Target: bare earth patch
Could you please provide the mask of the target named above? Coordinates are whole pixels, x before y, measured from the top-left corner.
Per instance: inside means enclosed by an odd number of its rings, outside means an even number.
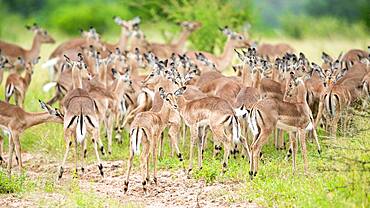
[[[208,185],[202,180],[189,179],[185,173],[181,170],[170,171],[166,170],[158,170],[158,185],[155,185],[152,179],[148,188],[148,192],[145,196],[141,186],[142,178],[139,171],[134,168],[130,176],[129,191],[125,194],[123,190],[125,174],[126,161],[103,161],[105,177],[101,177],[96,164],[87,165],[84,175],[79,172],[79,186],[82,192],[93,193],[102,198],[108,197],[123,204],[132,204],[145,207],[258,207],[258,204],[243,201],[239,198],[238,191],[245,189],[245,185],[241,182],[228,182],[224,183],[216,182]],[[9,207],[28,207],[37,206],[40,200],[49,200],[56,204],[63,201],[65,197],[61,194],[53,193],[36,193],[20,197],[15,194],[0,195],[0,204]],[[30,154],[24,153],[23,158],[27,175],[31,178],[38,178],[52,174],[56,177],[59,161],[48,161],[40,156],[35,156]],[[72,179],[71,171],[75,165],[69,162],[62,179],[57,186],[62,186],[69,183]]]

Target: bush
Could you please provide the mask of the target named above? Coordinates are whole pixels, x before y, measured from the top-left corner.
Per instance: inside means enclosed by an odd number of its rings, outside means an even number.
[[[123,4],[112,2],[105,3],[99,2],[88,4],[87,3],[71,4],[66,4],[59,7],[55,7],[55,11],[41,15],[46,16],[47,22],[45,23],[49,26],[54,27],[59,29],[63,32],[69,34],[76,34],[79,32],[79,28],[87,29],[91,26],[95,27],[99,33],[104,33],[114,28],[118,30],[118,27],[114,27],[114,22],[112,19],[113,16],[119,16],[123,18],[132,18],[133,16],[126,6]]]
[[[25,185],[25,181],[26,177],[24,175],[17,177],[19,176],[12,176],[9,178],[7,174],[1,171],[0,172],[0,194],[10,193],[14,193],[21,192],[23,189]]]
[[[299,39],[317,37],[325,38],[338,37],[342,37],[353,38],[354,35],[359,38],[363,37],[364,38],[368,37],[368,32],[365,24],[361,22],[355,23],[350,24],[345,21],[332,17],[320,17],[318,18],[301,15],[302,16],[294,16],[288,15],[281,18],[282,28],[286,35]]]
[[[197,0],[179,1],[173,0],[168,3],[163,5],[163,10],[167,16],[168,20],[174,22],[178,22],[188,20],[196,20],[203,23],[203,27],[192,35],[190,39],[197,50],[213,51],[215,46],[222,47],[226,38],[217,28],[227,25],[237,31],[244,22],[250,22],[253,16],[252,11],[251,1],[233,1],[215,0],[213,1]]]

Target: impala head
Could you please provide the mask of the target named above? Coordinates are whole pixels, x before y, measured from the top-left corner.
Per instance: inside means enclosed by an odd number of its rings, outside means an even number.
[[[113,19],[115,23],[123,28],[127,31],[127,36],[131,36],[133,31],[134,31],[135,27],[136,27],[140,24],[141,20],[140,17],[136,17],[130,20],[124,20],[121,18],[117,16],[113,16]]]
[[[308,77],[307,75],[303,75],[301,76],[297,75],[293,72],[290,73],[290,78],[287,84],[285,95],[287,97],[292,97],[297,92],[296,89],[300,86],[304,86],[304,82]]]
[[[63,121],[64,117],[64,115],[56,108],[52,108],[52,107],[48,105],[44,102],[40,100],[39,101],[40,105],[42,109],[49,113],[50,115],[55,116],[55,120],[58,121]]]
[[[330,67],[332,67],[328,70],[324,70],[319,66],[317,64],[313,63],[311,65],[314,71],[318,72],[319,75],[322,80],[325,87],[330,87],[343,77],[347,70],[345,69],[340,69],[341,65],[337,59]]]
[[[212,69],[216,69],[217,68],[215,64],[206,57],[205,56],[203,53],[195,53],[196,59],[202,63],[204,65]]]
[[[250,47],[250,43],[249,42],[243,35],[244,34],[234,32],[227,26],[223,27],[225,28],[219,28],[222,33],[227,36],[230,43],[233,48],[245,48]]]
[[[134,92],[134,90],[132,86],[132,81],[130,77],[130,70],[128,69],[122,74],[113,68],[111,70],[113,77],[119,82],[117,83],[122,83],[126,91],[130,92]]]
[[[33,70],[35,65],[40,62],[41,57],[40,56],[38,57],[33,59],[26,63],[24,61],[20,61],[23,62],[23,63],[25,70],[31,74],[33,74]]]
[[[1,55],[1,48],[0,50],[0,70],[4,69],[5,68],[13,68],[14,66],[13,64],[9,62],[9,60],[5,57]]]
[[[172,93],[167,93],[165,99],[165,101],[169,103],[174,110],[177,110],[179,106],[178,107],[177,97],[182,96],[184,94],[186,90],[186,86],[183,86],[179,88],[174,92]]]
[[[155,61],[155,63],[152,63],[152,71],[142,82],[142,86],[145,87],[151,86],[157,84],[161,78],[161,77],[165,72],[167,66],[168,60],[164,60],[166,61]]]
[[[38,38],[41,43],[51,43],[51,44],[55,43],[55,41],[52,36],[49,35],[47,31],[47,30],[40,28],[35,22],[32,26],[26,25],[26,29],[35,33],[37,38]]]
[[[202,23],[197,21],[183,21],[185,22],[181,22],[180,24],[184,31],[185,30],[191,32],[193,32],[202,26]]]

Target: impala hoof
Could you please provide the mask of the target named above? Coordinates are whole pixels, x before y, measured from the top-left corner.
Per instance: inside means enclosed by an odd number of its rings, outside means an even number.
[[[98,166],[101,176],[104,177],[103,168],[102,164],[99,164]]]

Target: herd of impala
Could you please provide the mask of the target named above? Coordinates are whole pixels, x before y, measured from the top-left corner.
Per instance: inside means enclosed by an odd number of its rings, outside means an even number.
[[[214,156],[223,150],[222,171],[226,171],[230,154],[240,153],[249,160],[250,166],[249,174],[251,179],[256,176],[262,148],[272,133],[276,148],[281,149],[286,146],[282,136],[283,130],[289,134],[289,151],[287,156],[292,157],[294,172],[298,141],[301,145],[305,173],[308,167],[306,144],[306,134],[315,141],[319,154],[321,150],[316,131],[317,126],[321,123],[332,136],[336,135],[338,121],[345,130],[349,124],[349,108],[357,107],[358,101],[362,102],[362,110],[366,110],[370,95],[370,82],[369,53],[363,50],[353,49],[335,59],[323,52],[323,64],[310,63],[303,53],[296,55],[294,49],[286,44],[263,44],[257,45],[244,34],[237,33],[226,27],[219,29],[227,38],[222,54],[218,56],[206,52],[185,50],[186,41],[191,34],[203,25],[199,22],[191,21],[181,23],[182,30],[178,40],[168,44],[148,42],[140,27],[140,18],[125,20],[118,17],[113,17],[114,22],[121,27],[121,35],[117,43],[113,44],[104,42],[94,28],[81,32],[81,37],[69,40],[60,44],[52,53],[43,67],[48,68],[53,80],[44,86],[44,91],[55,87],[55,95],[47,102],[39,101],[44,112],[28,112],[24,110],[24,100],[31,81],[34,67],[38,62],[41,44],[55,42],[48,32],[35,24],[26,28],[34,33],[32,48],[28,51],[16,45],[0,41],[0,84],[5,70],[9,71],[5,84],[5,101],[0,101],[0,126],[3,131],[0,141],[0,162],[4,161],[2,157],[4,135],[9,137],[8,171],[10,175],[14,150],[20,171],[22,167],[20,136],[27,128],[46,122],[55,122],[64,124],[65,154],[59,170],[59,180],[62,176],[67,157],[73,142],[76,149],[76,173],[78,168],[78,145],[82,146],[80,170],[84,172],[84,159],[87,155],[87,142],[92,141],[100,173],[104,177],[103,166],[99,155],[107,154],[101,138],[104,134],[108,141],[107,150],[108,154],[112,153],[113,134],[118,143],[122,143],[122,130],[128,130],[130,143],[127,176],[124,185],[124,192],[128,189],[130,171],[134,156],[139,154],[143,188],[145,193],[149,182],[149,160],[151,155],[154,168],[153,181],[157,183],[156,167],[157,157],[163,154],[163,132],[167,127],[172,156],[176,154],[180,161],[184,162],[179,143],[186,140],[186,134],[190,131],[190,153],[188,173],[192,170],[194,145],[198,143],[198,168],[202,168],[202,157],[206,146],[208,131],[212,134]],[[241,63],[233,66],[236,76],[227,76],[222,73],[230,67],[235,54]],[[59,102],[59,110],[50,106]],[[11,104],[13,96],[15,105]],[[89,133],[91,140],[86,139]],[[250,140],[248,134],[253,135]]]

